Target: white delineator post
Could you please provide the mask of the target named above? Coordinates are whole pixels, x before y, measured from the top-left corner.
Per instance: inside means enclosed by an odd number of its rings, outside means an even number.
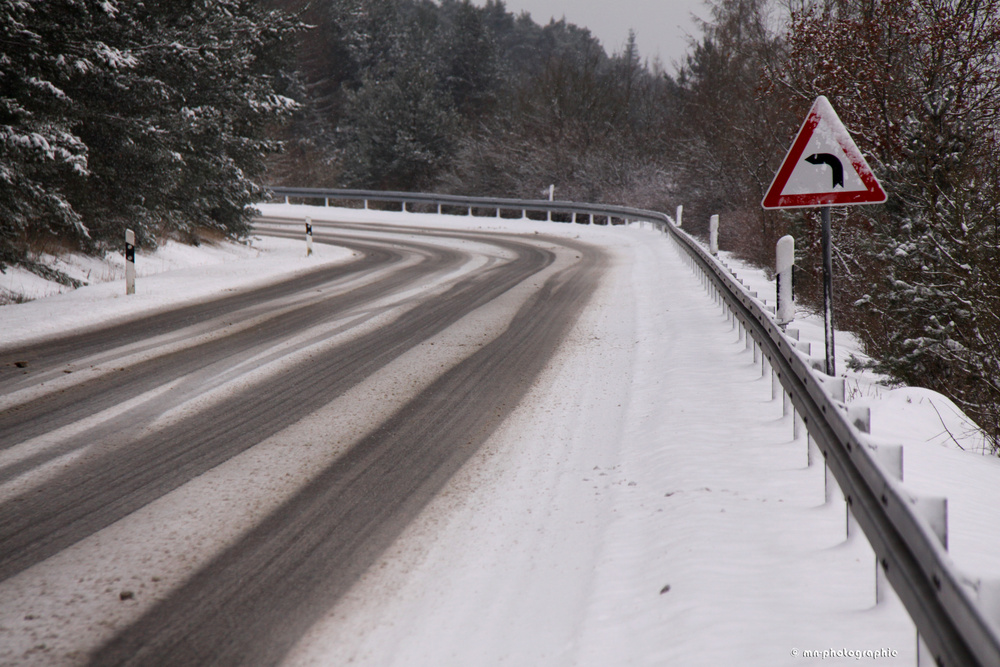
[[[312,240],[312,225],[310,217],[306,217],[305,220],[307,253],[307,257],[313,255]]]
[[[776,248],[776,285],[777,297],[776,318],[779,325],[783,326],[794,320],[794,298],[792,286],[792,274],[794,262],[794,238],[790,235],[786,235],[778,240]]]
[[[712,255],[718,255],[718,243],[719,215],[712,215],[710,219],[709,232],[709,250]]]
[[[135,235],[133,230],[126,230],[125,237],[125,267],[126,289],[126,294],[129,295],[135,294]]]
[[[678,228],[682,227],[683,205],[678,205],[676,209],[676,225]]]

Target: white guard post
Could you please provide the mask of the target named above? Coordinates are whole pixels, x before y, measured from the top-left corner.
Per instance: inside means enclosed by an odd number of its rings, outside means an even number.
[[[126,230],[125,237],[125,267],[126,289],[126,294],[129,295],[135,294],[135,235],[133,230]]]
[[[795,311],[792,284],[792,274],[794,262],[794,238],[790,235],[786,235],[778,240],[776,248],[776,280],[777,302],[776,315],[777,323],[783,327],[793,320]]]
[[[710,219],[709,240],[709,248],[710,252],[713,256],[718,255],[719,248],[718,243],[719,215],[712,215]]]
[[[313,255],[312,240],[313,235],[312,232],[312,222],[310,217],[306,217],[305,220],[307,253],[307,257]]]
[[[682,228],[683,205],[678,205],[676,211],[676,219],[675,221],[678,228]]]

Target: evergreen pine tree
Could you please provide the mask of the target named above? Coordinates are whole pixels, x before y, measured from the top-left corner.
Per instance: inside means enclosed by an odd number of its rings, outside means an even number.
[[[371,73],[366,76],[360,89],[349,96],[346,114],[342,126],[344,178],[347,185],[394,190],[412,190],[427,185],[445,163],[454,145],[458,126],[458,118],[439,90],[433,71],[416,63],[387,74]]]
[[[300,26],[285,13],[263,11],[254,0],[149,0],[133,3],[110,0],[56,0],[40,3],[0,0],[0,29],[4,45],[0,63],[0,264],[22,258],[29,240],[50,232],[92,248],[108,243],[117,248],[125,225],[135,229],[147,245],[158,235],[189,231],[196,226],[208,226],[233,235],[243,234],[262,192],[255,180],[262,174],[265,156],[279,147],[267,137],[268,128],[295,108],[278,77],[286,44]]]
[[[58,185],[88,176],[88,148],[75,133],[74,100],[66,89],[66,80],[76,77],[92,81],[96,70],[102,65],[100,54],[114,55],[112,48],[95,44],[85,36],[94,21],[93,10],[114,14],[114,3],[107,3],[107,9],[78,3],[53,1],[45,6],[13,0],[0,0],[0,163],[0,269],[23,256],[28,237],[44,234],[64,234],[75,240],[89,239],[89,231]]]

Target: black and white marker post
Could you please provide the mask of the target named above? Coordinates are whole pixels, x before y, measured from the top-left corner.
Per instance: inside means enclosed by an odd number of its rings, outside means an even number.
[[[307,253],[307,257],[313,254],[312,240],[313,236],[312,223],[311,218],[307,217],[305,219],[306,237]]]
[[[825,332],[825,372],[832,377],[836,374],[833,310],[831,216],[830,205],[882,204],[888,198],[853,140],[826,97],[820,96],[816,100],[793,142],[761,203],[764,209],[806,208],[820,208],[822,225],[823,289]]]
[[[131,230],[126,230],[125,237],[125,266],[126,294],[129,295],[135,294],[135,233]]]
[[[793,287],[793,272],[795,248],[794,239],[790,234],[779,239],[776,246],[776,264],[775,268],[777,300],[776,313],[776,321],[783,329],[794,319],[795,313]]]

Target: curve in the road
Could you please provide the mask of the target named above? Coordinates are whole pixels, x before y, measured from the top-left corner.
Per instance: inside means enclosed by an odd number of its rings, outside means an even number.
[[[522,307],[505,333],[441,377],[380,427],[335,462],[292,499],[92,657],[92,664],[276,664],[308,627],[343,594],[519,403],[588,299],[601,262],[601,253],[586,249],[587,260],[551,277],[531,300]]]
[[[552,262],[552,254],[534,246],[505,241],[518,255],[513,261],[493,267],[435,297],[417,309],[410,310],[386,326],[293,367],[271,381],[266,393],[253,386],[226,399],[206,413],[196,414],[165,430],[134,438],[117,422],[74,436],[41,456],[46,457],[87,446],[97,450],[44,484],[0,504],[0,580],[7,578],[141,507],[303,417],[329,401],[418,342],[429,337]],[[124,397],[114,385],[110,397],[91,398],[94,387],[87,385],[79,396],[55,395],[55,405],[83,415],[88,410],[75,407],[72,398],[101,406]],[[203,363],[200,346],[180,353],[188,357],[182,364],[172,355],[148,363],[171,379],[178,364],[188,370]],[[35,420],[26,422],[41,431],[51,427],[54,410],[48,412],[42,402]],[[95,437],[107,437],[111,442],[94,442]],[[404,273],[403,282],[414,278]]]
[[[56,443],[0,469],[0,483],[71,453],[77,457],[40,484],[0,500],[0,581],[6,580],[140,509],[315,412],[417,346],[532,278],[540,284],[498,337],[443,372],[386,421],[373,428],[296,494],[93,656],[93,664],[273,664],[333,604],[514,409],[586,303],[606,257],[594,246],[563,239],[392,227],[342,225],[342,229],[324,226],[315,239],[352,247],[363,259],[269,287],[156,315],[80,337],[13,351],[30,357],[38,377],[83,359],[132,345],[148,353],[122,370],[41,394],[0,415],[0,453],[33,438],[54,438]],[[309,358],[285,364],[261,385],[248,385],[155,428],[127,428],[123,415],[74,431],[76,420],[111,408],[128,397],[149,392],[148,405],[133,412],[149,420],[178,403],[207,376],[238,368],[249,357],[281,356],[271,350],[304,329],[332,322],[345,313],[369,309],[394,294],[407,295],[423,282],[434,285],[374,329],[311,348]],[[160,349],[148,337],[200,329],[222,315],[234,322],[253,323],[188,344]],[[491,260],[475,263],[453,240],[496,247]],[[577,259],[555,263],[559,252]],[[316,336],[331,335],[329,327],[318,327]],[[260,314],[273,306],[281,316]]]

